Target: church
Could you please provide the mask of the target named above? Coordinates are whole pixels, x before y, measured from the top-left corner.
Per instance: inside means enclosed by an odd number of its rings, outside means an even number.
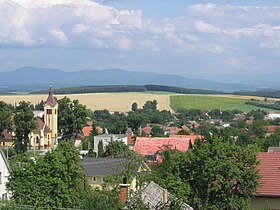
[[[44,104],[44,112],[43,119],[39,117],[35,117],[36,128],[30,135],[30,141],[29,143],[31,147],[35,146],[35,148],[45,149],[49,149],[53,148],[56,143],[56,140],[58,136],[58,104],[55,99],[53,93],[52,86],[50,86],[49,93],[48,97]]]
[[[58,135],[58,104],[55,99],[53,93],[52,86],[50,86],[49,90],[49,94],[47,99],[44,103],[44,111],[42,111],[42,115],[40,117],[39,115],[35,117],[35,123],[36,127],[29,135],[29,145],[28,143],[29,148],[44,149],[49,149],[53,148],[56,143]],[[13,143],[15,139],[15,133],[12,131],[4,130],[3,135],[4,139],[1,141],[1,146],[4,147],[13,147]]]

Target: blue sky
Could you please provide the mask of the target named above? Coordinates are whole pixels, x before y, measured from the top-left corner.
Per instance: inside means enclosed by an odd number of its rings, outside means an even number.
[[[235,82],[244,81],[264,75],[280,75],[279,63],[280,47],[280,2],[273,0],[260,1],[246,0],[218,1],[146,0],[22,0],[0,0],[0,71],[10,70],[25,66],[31,66],[53,68],[58,68],[68,71],[84,69],[102,69],[115,68],[136,71],[146,71],[167,74],[175,74],[190,77],[201,78],[219,81]]]

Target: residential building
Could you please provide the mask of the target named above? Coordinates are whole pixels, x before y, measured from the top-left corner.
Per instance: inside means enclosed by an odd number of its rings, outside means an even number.
[[[260,176],[261,176],[260,181],[260,185],[257,190],[257,195],[252,200],[252,208],[258,210],[266,208],[277,210],[280,210],[280,152],[262,152],[258,154],[257,159],[259,160],[259,164],[258,168]],[[275,149],[272,151],[276,151]]]
[[[103,149],[105,150],[107,145],[112,141],[116,141],[123,142],[126,146],[128,143],[128,135],[126,134],[100,134],[102,135],[94,136],[94,153],[95,151],[98,155],[98,146],[99,142],[103,141]]]
[[[6,183],[8,182],[9,170],[9,165],[7,160],[2,150],[0,150],[0,195],[2,199],[7,199],[11,196],[10,195],[6,188]]]
[[[155,182],[151,181],[151,182],[144,187],[144,188],[139,191],[140,197],[143,202],[144,203],[149,206],[151,210],[156,210],[159,205],[166,204],[170,201],[171,194],[167,192],[168,191],[157,184]],[[192,210],[194,209],[187,204],[183,203],[181,205],[181,209],[186,210]],[[133,194],[129,199],[133,202],[134,199]],[[175,197],[172,198],[176,199]]]
[[[167,149],[175,149],[181,152],[185,152],[186,151],[191,147],[192,147],[191,139],[189,138],[176,138],[172,137],[166,138],[162,138],[142,137],[136,137],[136,142],[134,146],[134,151],[139,154],[147,158],[148,160],[148,164],[156,164],[162,162],[162,158],[158,153],[163,150]]]
[[[137,165],[137,163],[135,163],[135,167],[131,167],[134,164],[132,160],[127,159],[123,158],[93,158],[85,157],[83,160],[84,167],[86,180],[87,180],[89,185],[94,188],[97,188],[102,189],[102,187],[105,183],[106,181],[106,177],[109,175],[115,175],[113,174],[124,172],[125,169],[126,171],[126,165],[130,164],[130,165],[131,174],[141,173],[145,173],[150,171],[149,167],[144,163],[140,164],[142,165]],[[135,176],[128,180],[130,185],[129,189],[135,191],[137,187],[136,184],[136,178]]]

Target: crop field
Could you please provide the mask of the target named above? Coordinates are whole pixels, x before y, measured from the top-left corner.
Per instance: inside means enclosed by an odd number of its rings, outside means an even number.
[[[98,93],[80,94],[54,95],[59,99],[65,96],[69,97],[72,101],[78,99],[80,103],[86,105],[90,109],[94,110],[107,109],[110,111],[118,111],[122,112],[126,111],[130,111],[132,103],[136,102],[138,103],[138,107],[142,107],[146,101],[150,100],[154,100],[154,99],[158,101],[158,108],[161,110],[165,109],[167,110],[171,110],[169,103],[169,98],[170,94],[156,93],[135,93],[130,92],[128,93]],[[0,95],[0,100],[13,104],[18,103],[23,100],[31,102],[32,104],[36,104],[42,100],[46,100],[48,95],[41,94],[39,95],[33,95],[29,94],[23,95]]]
[[[232,110],[237,109],[242,111],[247,112],[254,109],[259,109],[259,107],[244,104],[247,100],[251,98],[259,99],[263,100],[263,98],[253,97],[247,96],[223,95],[172,95],[174,96],[170,96],[170,105],[173,110],[177,110],[181,108],[190,109],[195,109],[208,110],[215,109],[228,110]],[[272,109],[260,108],[263,110],[268,111]]]
[[[143,93],[135,92],[128,92],[124,93],[99,93],[77,94],[55,95],[58,99],[62,98],[66,96],[73,100],[77,99],[88,108],[93,110],[106,109],[110,111],[119,111],[121,112],[130,111],[132,103],[136,102],[138,103],[138,107],[142,107],[146,101],[154,99],[158,101],[158,108],[161,110],[165,109],[170,111],[174,110],[175,111],[180,108],[193,109],[200,109],[205,110],[216,109],[229,110],[238,109],[247,112],[253,109],[258,109],[258,107],[253,106],[244,104],[245,102],[252,98],[262,100],[265,98],[257,97],[244,96],[230,95],[200,95],[196,94],[190,95],[177,94],[164,92],[147,92]],[[14,104],[24,100],[29,101],[34,105],[42,100],[46,100],[48,95],[46,94],[30,95],[32,94],[14,94],[12,95],[0,95],[0,100],[4,101],[7,103]],[[272,109],[260,108],[266,111],[268,111]],[[271,100],[277,100],[275,99],[268,99]]]

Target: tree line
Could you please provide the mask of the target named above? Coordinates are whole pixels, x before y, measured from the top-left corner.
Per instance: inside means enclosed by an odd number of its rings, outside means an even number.
[[[136,85],[110,85],[106,86],[91,86],[73,87],[69,87],[54,89],[54,93],[57,94],[71,94],[88,93],[92,93],[113,92],[138,92],[157,91],[172,92],[176,93],[189,94],[221,94],[223,93],[219,91],[207,90],[199,89],[195,89],[179,87],[170,86],[156,85],[146,85],[142,86]],[[29,93],[31,94],[47,94],[48,92],[47,90],[43,90],[41,91],[35,91]]]

